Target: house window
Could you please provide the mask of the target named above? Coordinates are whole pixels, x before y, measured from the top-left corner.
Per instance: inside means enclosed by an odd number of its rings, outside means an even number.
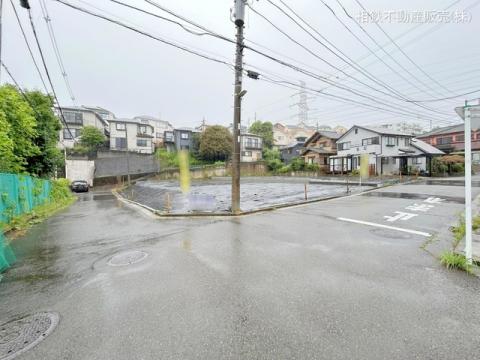
[[[415,164],[422,164],[422,159],[420,157],[416,157],[412,159],[412,163]]]
[[[452,143],[453,138],[452,136],[449,136],[445,137],[441,137],[437,138],[437,145],[443,145]]]
[[[62,111],[66,122],[71,124],[82,125],[83,125],[83,113],[79,112],[67,111]]]
[[[242,154],[242,156],[249,157],[251,157],[252,156],[252,152],[250,151],[243,151]]]
[[[63,138],[66,140],[71,140],[71,139],[80,137],[80,129],[70,129],[70,133],[69,131],[66,127],[64,130],[63,128]],[[71,136],[70,134],[71,132]]]
[[[345,150],[349,150],[351,146],[351,142],[345,142],[343,143],[338,143],[337,145],[337,149],[340,151]]]
[[[323,163],[324,165],[328,165],[328,159],[325,155],[325,157],[323,157],[323,161],[324,159]]]
[[[182,132],[181,135],[181,139],[188,140],[189,138],[189,134],[185,132]]]
[[[137,146],[140,147],[147,147],[148,145],[147,140],[145,139],[137,139]]]
[[[385,140],[386,140],[385,142],[386,146],[395,146],[397,144],[398,146],[398,144],[395,137],[386,137]]]
[[[358,134],[358,128],[355,129],[355,134]]]
[[[464,135],[456,135],[455,138],[456,141],[459,142],[464,142],[465,138]]]
[[[116,130],[123,131],[125,130],[126,126],[126,124],[124,123],[116,123]]]
[[[362,146],[377,144],[379,144],[379,136],[365,139],[362,140]]]
[[[141,134],[147,134],[147,126],[143,125],[139,125],[137,131],[138,129],[138,133]]]
[[[115,138],[115,148],[118,149],[126,149],[127,147],[127,139],[125,138]]]

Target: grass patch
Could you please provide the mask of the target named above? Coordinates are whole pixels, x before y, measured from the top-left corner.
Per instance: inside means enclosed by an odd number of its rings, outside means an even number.
[[[468,264],[466,257],[463,255],[455,253],[452,251],[446,251],[440,255],[440,260],[441,264],[445,266],[448,269],[453,269],[462,270],[470,274],[473,274],[472,265]]]
[[[465,219],[463,215],[461,215],[459,219],[459,221],[457,225],[451,227],[450,229],[453,234],[454,239],[452,244],[453,246],[453,250],[455,250],[460,242],[465,237],[466,229],[465,223]],[[479,229],[480,229],[480,216],[476,215],[478,216],[473,216],[472,221],[472,230],[475,231]]]

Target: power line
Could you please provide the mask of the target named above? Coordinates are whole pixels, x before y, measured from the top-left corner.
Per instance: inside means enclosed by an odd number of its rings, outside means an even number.
[[[276,29],[284,35],[289,39],[301,47],[314,56],[318,58],[330,66],[334,68],[339,70],[339,68],[333,65],[327,61],[320,57],[305,46],[300,43],[294,39],[265,16],[251,7],[250,8],[252,11],[261,17]],[[268,0],[268,2],[275,6],[311,36],[318,42],[319,42],[329,50],[339,57],[344,61],[345,60],[326,46],[321,42],[307,30],[303,27],[295,20],[279,7],[275,4]],[[382,91],[374,88],[355,78],[353,78],[362,84],[376,91],[394,98],[398,100],[407,101],[408,99],[401,94],[390,88],[392,90],[401,96],[401,98],[396,97]],[[420,104],[414,103],[416,105],[429,111],[442,115],[446,115],[446,113],[433,109],[432,109]],[[334,86],[345,90],[346,88],[337,84],[331,84]],[[346,90],[358,95],[358,92],[351,89]],[[327,82],[331,80],[325,79],[321,80]],[[349,76],[349,75],[342,71],[345,75]]]
[[[453,99],[466,96],[469,95],[480,92],[480,90],[475,90],[465,93],[456,95],[448,97],[435,99],[423,100],[410,100],[410,102],[422,103],[425,102],[436,102]]]
[[[19,26],[26,45],[31,57],[42,83],[47,94],[49,93],[48,89],[42,74],[36,60],[28,40],[22,24],[15,6],[13,2],[13,0],[10,0],[11,5],[13,9],[15,16]]]
[[[394,40],[398,40],[402,38],[408,34],[414,31],[423,25],[423,23],[420,23],[415,26],[409,29],[395,37]],[[416,37],[415,36],[415,40],[419,39],[436,30],[439,29],[441,24],[437,24],[437,25]],[[441,10],[446,11],[463,0],[456,0],[450,4],[446,7]],[[370,57],[373,53],[370,51],[358,59],[357,62],[359,62]],[[381,47],[377,47],[374,51],[375,54],[378,51],[383,47],[390,45],[390,42],[385,42]],[[367,67],[371,65],[377,63],[378,59],[365,65]],[[413,39],[409,44],[414,43]],[[395,53],[395,50],[392,50],[391,53]],[[464,10],[466,10],[472,6],[470,6]]]
[[[399,108],[388,109],[363,102],[358,101],[350,98],[346,98],[335,94],[328,93],[323,90],[315,89],[308,87],[304,88],[320,96],[325,96],[336,100],[337,101],[359,105],[359,106],[381,111],[387,113],[394,113],[392,114],[407,116],[411,119],[412,113],[406,110]],[[263,75],[264,81],[280,85],[287,85],[286,87],[292,88],[297,90],[302,88],[297,84],[289,81],[283,80],[278,81],[271,78],[267,76]],[[440,119],[433,118],[429,116],[423,116],[423,118],[437,121]],[[445,120],[440,120],[441,122],[446,123],[451,123],[451,121]],[[412,114],[417,115],[419,114]]]
[[[76,10],[107,21],[128,29],[135,32],[143,35],[155,40],[174,47],[183,51],[203,58],[212,61],[222,64],[226,65],[231,68],[235,67],[228,62],[211,57],[179,45],[159,37],[138,29],[134,27],[116,20],[109,18],[105,16],[80,7],[74,5],[69,3],[62,0],[54,0],[60,3]]]
[[[355,0],[358,5],[366,12],[373,21],[374,23],[381,31],[391,42],[418,70],[426,76],[432,81],[445,90],[451,93],[451,92],[452,91],[445,87],[427,73],[408,55],[387,32],[382,28],[378,22],[374,20],[363,5],[359,0]]]
[[[40,5],[42,12],[43,16],[47,26],[48,32],[57,61],[59,66],[72,102],[75,103],[75,97],[72,90],[64,64],[55,35],[53,27],[51,23],[51,19],[48,13],[47,4],[46,6],[45,0],[40,0]]]
[[[53,95],[60,112],[62,122],[67,129],[69,134],[75,143],[75,138],[72,133],[65,119],[62,108],[59,101],[52,81],[50,75],[45,59],[38,37],[35,26],[33,20],[31,10],[29,5],[27,10],[32,30],[41,58],[47,78],[53,93]]]
[[[13,76],[9,69],[8,68],[4,63],[3,61],[0,61],[1,66],[3,67],[9,76],[12,80],[18,90],[21,94],[22,96],[25,100],[30,106],[37,116],[39,118],[41,117],[39,113],[37,111],[34,105],[20,86],[19,84]]]
[[[372,97],[363,94],[353,89],[336,85],[332,82],[318,75],[281,60],[248,46],[244,47],[271,60],[311,77],[331,84],[344,90],[352,93],[358,96],[363,97],[372,101],[395,108],[396,106],[391,104],[387,104]],[[172,46],[178,47],[177,45],[135,28],[104,16],[79,7],[66,2],[62,0],[55,0],[58,2],[80,11],[116,24],[151,38]],[[210,60],[214,61],[233,67],[232,64],[200,54],[184,47],[179,47],[184,51],[195,54]],[[183,20],[208,32],[210,30],[194,22],[183,17],[179,16]],[[221,35],[214,33],[211,34],[215,36],[230,42],[231,40]],[[170,11],[171,15],[177,16],[176,14]],[[150,0],[144,0],[150,3],[152,3]]]

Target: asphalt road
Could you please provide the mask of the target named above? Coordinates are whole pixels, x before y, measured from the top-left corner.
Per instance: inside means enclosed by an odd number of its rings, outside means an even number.
[[[41,343],[24,354],[19,359],[381,359],[480,359],[480,280],[463,273],[444,269],[435,258],[419,248],[431,235],[446,237],[462,206],[457,199],[463,196],[463,187],[435,185],[399,185],[381,190],[383,196],[362,195],[242,217],[222,219],[157,219],[124,205],[107,193],[81,195],[80,200],[69,209],[32,229],[26,237],[14,242],[19,261],[0,282],[0,318],[4,320],[18,315],[53,310],[61,315],[55,331]],[[108,262],[115,253],[129,249],[145,251],[149,255],[141,262],[125,267],[109,266]],[[394,197],[393,193],[409,193],[404,197]]]

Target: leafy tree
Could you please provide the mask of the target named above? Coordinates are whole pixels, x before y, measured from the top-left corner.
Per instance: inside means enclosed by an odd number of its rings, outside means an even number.
[[[199,154],[202,158],[207,161],[215,161],[219,160],[223,161],[230,157],[232,150],[232,136],[228,130],[228,129],[222,126],[216,125],[208,127],[201,135],[200,140]]]
[[[250,127],[249,132],[260,136],[263,138],[263,146],[269,149],[273,146],[273,126],[271,122],[263,122],[256,120]]]
[[[191,156],[193,156],[193,158],[199,158],[200,154],[199,155],[200,149],[200,144],[201,134],[199,133],[193,133],[192,136],[192,146],[190,150]]]
[[[280,152],[276,149],[264,149],[263,154],[263,159],[266,161],[268,169],[271,171],[276,172],[284,165],[280,158]]]
[[[80,136],[80,144],[88,149],[88,150],[93,151],[97,150],[105,141],[105,137],[101,130],[93,126],[86,126],[81,129]]]
[[[28,103],[14,86],[10,85],[5,85],[0,87],[0,121],[1,125],[0,134],[0,152],[1,157],[0,162],[0,166],[4,171],[17,172],[24,172],[27,167],[29,158],[37,155],[41,152],[35,142],[37,136],[36,125],[36,121],[33,110]],[[13,154],[10,153],[13,149]]]
[[[35,145],[40,149],[39,153],[28,158],[27,171],[32,174],[43,177],[52,175],[57,167],[63,166],[63,156],[57,145],[59,138],[59,132],[62,128],[59,120],[53,112],[53,103],[51,97],[38,91],[27,91],[25,95],[29,98],[29,102],[35,109],[34,115],[37,124],[36,128],[37,132],[33,140]]]

